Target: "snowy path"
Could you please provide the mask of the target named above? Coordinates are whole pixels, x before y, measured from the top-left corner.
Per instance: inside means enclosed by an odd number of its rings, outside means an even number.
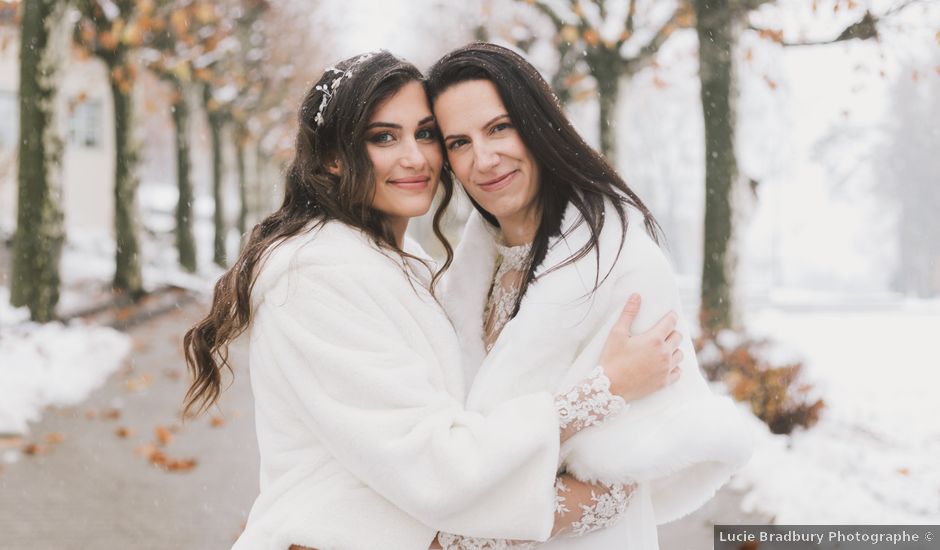
[[[130,369],[120,371],[79,406],[46,411],[40,423],[32,425],[28,441],[38,443],[38,452],[31,457],[0,445],[0,457],[16,462],[3,464],[0,474],[0,547],[12,549],[50,548],[63,549],[189,549],[228,548],[239,533],[257,489],[257,458],[249,384],[244,370],[222,400],[223,419],[213,428],[210,416],[184,425],[176,434],[172,431],[185,387],[184,364],[179,351],[181,334],[202,310],[199,306],[190,306],[175,314],[170,314],[129,331],[134,343]],[[154,442],[158,425],[168,429],[161,434],[170,441],[158,449],[171,459],[196,458],[197,464],[191,471],[167,472],[152,466],[139,448]],[[242,349],[232,351],[236,366],[243,367]],[[117,434],[121,428],[128,430],[123,438]]]

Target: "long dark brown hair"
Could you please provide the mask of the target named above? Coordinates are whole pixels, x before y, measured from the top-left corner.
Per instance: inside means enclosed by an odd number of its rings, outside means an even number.
[[[374,172],[366,148],[366,129],[372,114],[380,103],[412,81],[423,81],[423,75],[411,64],[384,51],[349,58],[328,69],[307,93],[300,105],[294,158],[286,174],[284,200],[279,209],[254,227],[246,244],[235,263],[216,283],[210,312],[186,333],[183,342],[186,362],[192,377],[192,383],[184,399],[183,414],[200,413],[213,405],[221,393],[222,369],[232,370],[228,360],[228,345],[249,326],[252,317],[250,298],[259,263],[285,238],[301,233],[315,219],[314,227],[329,220],[336,220],[361,230],[380,246],[413,258],[398,247],[387,217],[371,206],[375,191]],[[440,229],[440,222],[454,189],[448,172],[441,173],[442,199],[433,217],[433,232],[442,243],[447,255],[443,267],[432,276],[431,288],[452,260],[452,250]],[[329,173],[330,166],[342,166],[339,176]]]
[[[475,80],[486,80],[494,85],[519,135],[538,165],[540,178],[536,199],[540,214],[540,219],[513,314],[515,316],[527,288],[536,279],[535,275],[548,251],[550,238],[561,234],[563,217],[568,204],[572,204],[580,213],[590,232],[590,239],[584,246],[556,266],[550,266],[543,274],[577,261],[593,250],[599,259],[595,290],[601,283],[600,266],[599,237],[605,221],[605,202],[612,203],[618,214],[622,229],[621,239],[625,238],[628,222],[625,203],[642,212],[645,229],[658,244],[660,228],[649,209],[599,153],[588,145],[569,122],[551,88],[534,67],[521,56],[506,48],[494,44],[478,42],[457,49],[447,54],[432,66],[427,77],[426,86],[432,104],[445,90],[459,83]],[[486,221],[499,228],[498,220],[471,198],[471,202]]]

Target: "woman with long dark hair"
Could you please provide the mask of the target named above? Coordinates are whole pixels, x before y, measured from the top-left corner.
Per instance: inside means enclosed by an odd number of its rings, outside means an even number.
[[[470,384],[467,407],[484,413],[495,410],[517,396],[534,391],[556,391],[584,375],[596,363],[603,346],[603,335],[616,322],[622,302],[633,292],[643,296],[643,310],[637,318],[636,328],[648,326],[667,311],[681,310],[673,269],[658,244],[659,229],[649,209],[599,153],[587,145],[568,120],[547,83],[530,63],[511,50],[488,43],[473,43],[445,55],[429,71],[427,86],[451,169],[475,206],[442,286],[442,302],[459,335]],[[623,521],[611,528],[582,537],[548,543],[545,548],[621,549],[644,550],[657,547],[656,524],[679,518],[705,503],[750,454],[750,435],[731,400],[712,395],[700,373],[690,338],[681,338],[683,378],[679,382],[631,405],[624,414],[576,437],[562,447],[563,467],[579,479],[638,484]]]
[[[541,540],[561,531],[585,532],[615,520],[632,493],[631,483],[591,484],[561,477],[561,483],[580,494],[569,509],[556,509],[556,474],[560,443],[584,428],[606,421],[631,402],[677,379],[674,320],[668,316],[648,333],[631,337],[628,330],[639,305],[629,301],[595,370],[559,394],[532,391],[484,415],[466,410],[458,340],[433,292],[438,273],[421,251],[404,237],[409,218],[427,213],[440,180],[445,206],[451,194],[451,180],[441,176],[443,153],[420,73],[412,65],[384,52],[353,57],[328,69],[306,95],[300,108],[295,158],[288,172],[284,200],[281,208],[256,226],[236,263],[218,280],[209,314],[185,334],[184,347],[193,382],[186,399],[185,412],[201,412],[218,400],[229,343],[246,330],[261,463],[261,491],[235,548],[426,549],[439,530],[475,536]],[[440,210],[433,221],[439,238]],[[601,510],[593,500],[614,504]]]

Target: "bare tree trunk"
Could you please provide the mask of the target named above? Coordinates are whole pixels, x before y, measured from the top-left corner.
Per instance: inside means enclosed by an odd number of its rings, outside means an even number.
[[[214,204],[214,213],[213,217],[215,230],[214,239],[214,251],[213,258],[215,263],[221,267],[226,267],[226,231],[222,190],[222,132],[224,120],[223,115],[214,110],[211,105],[211,88],[206,84],[203,89],[204,93],[204,104],[208,119],[211,139],[212,159],[212,184]]]
[[[63,145],[56,121],[56,93],[59,86],[59,72],[68,44],[68,29],[62,25],[68,2],[60,0],[26,0],[23,5],[21,34],[19,106],[20,110],[20,148],[18,160],[18,208],[12,267],[11,302],[15,307],[28,306],[32,321],[47,322],[54,318],[59,296],[59,265],[64,238],[63,215],[61,204],[62,171],[61,160]]]
[[[265,170],[266,164],[261,140],[256,140],[254,148],[255,195],[254,207],[256,219],[263,219],[271,212],[268,188],[269,182],[266,181],[268,172]]]
[[[176,244],[178,251],[179,265],[189,272],[195,272],[197,268],[197,261],[195,243],[193,232],[193,205],[194,195],[191,177],[189,112],[188,95],[183,83],[173,79],[171,81],[178,94],[172,108],[175,138],[177,166],[178,200],[176,210]]]
[[[610,165],[616,168],[616,118],[620,87],[621,70],[619,52],[612,52],[602,51],[597,55],[592,56],[589,61],[593,68],[593,74],[596,80],[599,97],[599,114],[600,150]]]
[[[116,58],[116,63],[112,67],[112,77],[111,86],[114,105],[115,125],[115,223],[116,249],[116,267],[114,279],[114,287],[137,298],[144,294],[140,263],[136,195],[139,184],[137,169],[139,158],[139,146],[133,134],[134,124],[134,109],[131,90],[126,80],[117,80],[113,75],[115,71],[126,70],[127,58],[123,55]]]
[[[616,167],[616,123],[615,118],[617,109],[619,89],[619,79],[615,77],[599,86],[599,105],[600,150],[611,166]]]
[[[243,127],[239,126],[235,132],[235,147],[240,207],[237,226],[241,238],[241,242],[244,243],[247,237],[247,221],[249,213],[248,194],[247,190],[248,186],[245,163],[245,149],[247,146],[247,133]]]
[[[732,53],[735,42],[734,30],[735,26],[734,16],[728,0],[696,0],[696,25],[699,41],[701,96],[704,119],[705,141],[705,191],[704,248],[701,293],[700,323],[705,334],[734,326],[733,286],[736,261],[733,250],[734,220],[733,196],[738,174],[734,145],[735,139],[735,116],[733,98],[735,83]]]

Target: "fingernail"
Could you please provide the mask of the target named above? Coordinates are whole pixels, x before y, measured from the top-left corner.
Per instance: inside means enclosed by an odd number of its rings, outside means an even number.
[[[633,293],[635,294],[631,294],[628,300],[628,301],[632,302],[636,302],[640,300],[640,298],[639,294]]]

